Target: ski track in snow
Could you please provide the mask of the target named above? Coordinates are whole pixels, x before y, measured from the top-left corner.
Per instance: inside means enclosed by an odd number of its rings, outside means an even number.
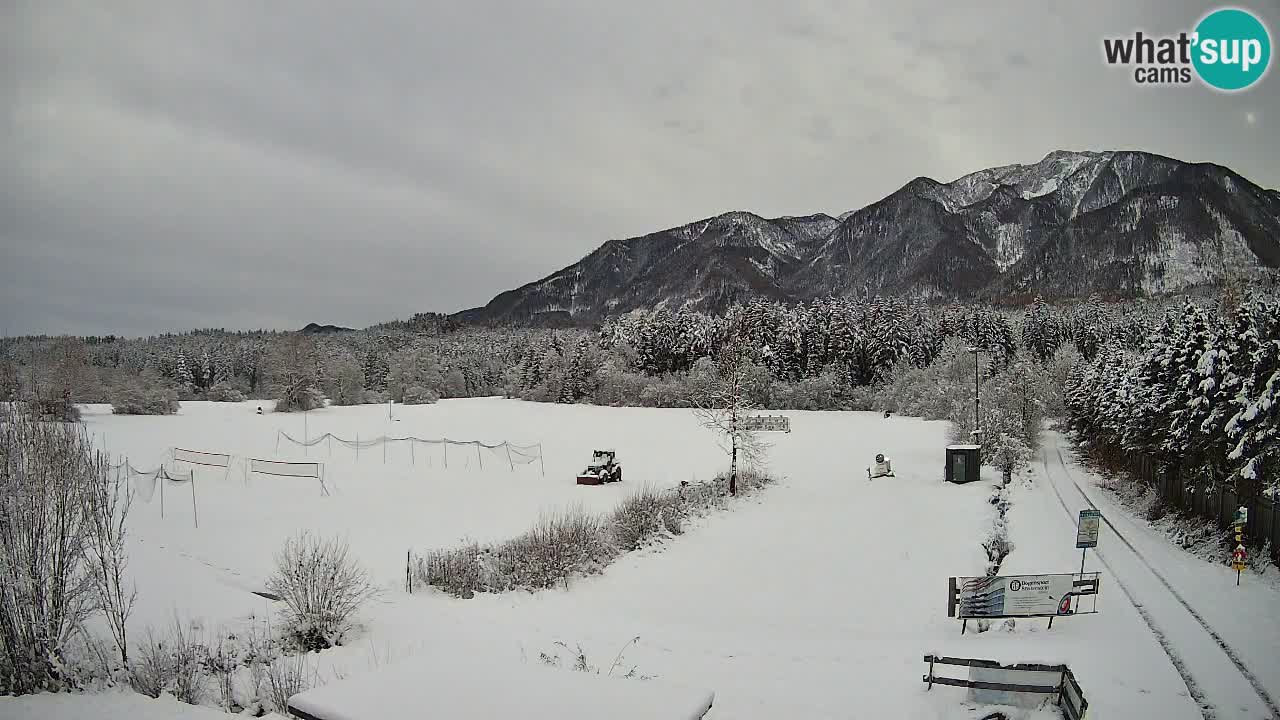
[[[1253,690],[1273,720],[1280,720],[1280,707],[1254,672],[1247,667],[1237,651],[1221,636],[1154,565],[1116,526],[1106,513],[1101,517],[1105,524],[1139,563],[1196,623],[1220,651],[1219,662],[1224,657]],[[1175,650],[1164,627],[1166,623],[1155,618],[1150,611],[1149,602],[1142,602],[1127,586],[1104,553],[1094,548],[1095,555],[1107,566],[1116,582],[1138,610],[1184,680],[1207,720],[1218,717],[1218,711],[1225,710],[1221,700],[1216,702],[1208,698],[1205,691],[1207,685],[1198,679],[1182,653]],[[1098,507],[1074,478],[1055,439],[1054,450],[1062,474],[1089,507],[1095,511]],[[1042,460],[1050,486],[1068,516],[1075,517],[1049,469],[1050,465],[1042,450]],[[1191,664],[1203,666],[1209,658],[1200,653]]]
[[[1096,557],[1110,573],[1112,578],[1142,618],[1186,686],[1188,691],[1200,709],[1201,715],[1207,720],[1213,720],[1216,716],[1215,709],[1205,696],[1192,676],[1180,654],[1175,650],[1167,635],[1144,605],[1140,602],[1101,552],[1094,548]],[[1045,476],[1058,501],[1070,518],[1071,512],[1056,485],[1052,480],[1047,461],[1042,450],[1041,459],[1045,472]]]

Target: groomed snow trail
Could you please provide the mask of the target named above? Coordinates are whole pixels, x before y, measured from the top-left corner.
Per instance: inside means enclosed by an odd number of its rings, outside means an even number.
[[[1083,470],[1065,458],[1058,433],[1048,433],[1041,457],[1047,483],[1065,513],[1073,522],[1081,509],[1103,509],[1104,526],[1098,548],[1091,551],[1126,594],[1143,617],[1183,679],[1206,719],[1253,718],[1280,720],[1280,711],[1274,698],[1274,688],[1269,688],[1260,673],[1273,673],[1277,645],[1270,645],[1273,660],[1269,667],[1251,667],[1236,645],[1256,653],[1259,641],[1271,635],[1275,627],[1266,622],[1259,628],[1262,636],[1246,636],[1229,643],[1203,613],[1206,586],[1189,585],[1179,590],[1179,583],[1170,580],[1170,564],[1185,566],[1191,557],[1171,559],[1169,552],[1147,553],[1134,542],[1155,540],[1168,545],[1109,504],[1096,502],[1076,478]],[[1218,573],[1218,578],[1200,577],[1200,582],[1218,580],[1220,589],[1208,596],[1212,603],[1232,604],[1235,587]],[[1182,582],[1188,582],[1184,571]]]

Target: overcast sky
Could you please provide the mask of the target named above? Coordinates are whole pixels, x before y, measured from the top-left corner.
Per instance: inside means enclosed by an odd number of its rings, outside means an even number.
[[[766,215],[838,213],[874,202],[920,174],[946,181],[987,166],[1035,162],[1053,149],[1143,149],[1187,160],[1222,163],[1265,187],[1280,187],[1280,81],[1274,71],[1250,92],[1226,96],[1200,86],[1137,89],[1128,71],[1103,65],[1100,39],[1134,31],[1171,33],[1190,28],[1210,5],[1180,2],[1105,3],[1009,2],[991,6],[927,1],[889,3],[707,0],[504,2],[329,2],[325,0],[100,2],[0,1],[0,333],[146,334],[202,327],[294,329],[312,321],[360,327],[422,311],[456,312],[570,264],[608,239],[638,235],[738,208]],[[1276,40],[1280,5],[1244,2],[1264,17]]]

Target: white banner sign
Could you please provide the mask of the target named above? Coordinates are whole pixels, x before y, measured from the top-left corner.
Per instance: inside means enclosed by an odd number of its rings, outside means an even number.
[[[320,478],[321,463],[298,463],[251,459],[249,472],[280,476]]]
[[[789,417],[780,415],[776,416],[751,416],[746,418],[744,422],[746,429],[754,431],[765,431],[790,432],[790,428]]]
[[[173,448],[173,459],[177,461],[223,468],[229,467],[231,460],[231,456],[227,454],[212,453],[190,450],[179,448]]]
[[[956,618],[992,618],[1050,616],[1069,613],[1074,576],[1070,574],[1050,574],[1046,575],[1034,575],[957,578],[959,596]]]

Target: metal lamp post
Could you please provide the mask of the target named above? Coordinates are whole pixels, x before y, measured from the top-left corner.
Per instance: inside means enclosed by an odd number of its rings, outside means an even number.
[[[976,346],[972,346],[967,349],[974,354],[975,362],[975,393],[974,398],[975,418],[974,429],[972,434],[975,444],[979,444],[980,434],[979,428],[980,420],[980,383],[979,356],[984,350]]]

